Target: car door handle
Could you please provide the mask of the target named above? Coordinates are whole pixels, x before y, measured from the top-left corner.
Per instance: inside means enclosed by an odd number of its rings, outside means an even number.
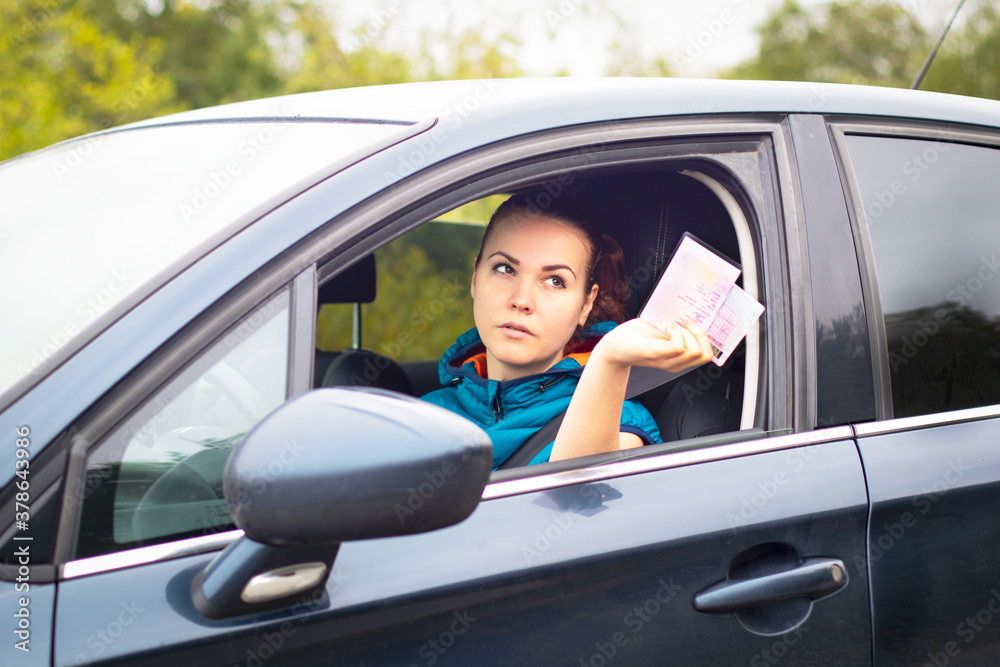
[[[801,597],[815,599],[833,593],[847,584],[847,572],[842,561],[838,559],[805,559],[799,566],[789,570],[745,580],[728,580],[712,586],[694,597],[694,606],[697,611],[708,613],[731,613],[766,602]]]

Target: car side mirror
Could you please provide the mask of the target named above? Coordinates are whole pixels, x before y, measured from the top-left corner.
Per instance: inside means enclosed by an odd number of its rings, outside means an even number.
[[[400,394],[371,388],[328,388],[311,391],[283,404],[259,423],[233,453],[224,471],[223,488],[234,522],[245,535],[220,554],[192,583],[194,603],[201,613],[213,619],[283,607],[323,591],[340,542],[421,533],[456,524],[468,517],[478,504],[492,468],[492,444],[487,434],[475,424],[441,407]]]

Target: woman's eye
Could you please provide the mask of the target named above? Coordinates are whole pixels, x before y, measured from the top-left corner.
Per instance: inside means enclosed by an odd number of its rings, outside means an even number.
[[[497,263],[492,269],[497,272],[505,275],[509,275],[514,273],[513,268],[509,265],[505,263]]]
[[[551,276],[546,280],[555,287],[560,288],[565,288],[565,281],[561,277],[555,276]]]

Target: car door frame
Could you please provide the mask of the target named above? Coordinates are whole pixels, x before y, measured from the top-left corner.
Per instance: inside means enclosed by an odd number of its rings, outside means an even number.
[[[811,329],[811,318],[802,318],[809,296],[790,297],[790,284],[808,285],[808,266],[796,252],[785,252],[785,244],[799,248],[800,196],[794,191],[798,178],[791,168],[788,122],[776,116],[769,118],[663,119],[594,125],[590,138],[577,128],[559,129],[529,138],[517,138],[433,167],[395,184],[388,195],[365,201],[327,227],[301,241],[232,295],[190,327],[195,331],[220,331],[233,321],[233,312],[245,313],[269,291],[292,275],[308,276],[315,263],[335,259],[342,267],[421,221],[469,199],[471,191],[488,192],[483,180],[442,193],[449,183],[470,180],[469,173],[498,177],[497,170],[508,172],[501,179],[512,183],[510,164],[546,153],[592,147],[599,136],[606,143],[652,141],[661,149],[672,141],[687,150],[695,143],[690,136],[705,137],[709,145],[739,137],[767,137],[772,154],[763,156],[770,179],[761,184],[773,191],[757,193],[771,210],[764,217],[768,225],[760,252],[763,275],[779,284],[766,287],[774,311],[768,315],[766,353],[768,368],[760,395],[768,398],[766,423],[799,431],[801,437],[761,443],[735,450],[722,447],[695,455],[698,461],[803,446],[808,442],[829,440],[832,433],[805,434],[813,428],[809,398],[815,393],[808,385],[809,375],[791,363],[794,349],[809,349],[811,337],[792,332]],[[276,210],[272,216],[300,215],[305,209],[320,215],[324,190],[333,183],[328,181],[300,197],[293,205]],[[169,558],[218,549],[232,534],[224,533],[200,544],[178,544]],[[183,345],[165,352],[157,358],[164,367],[177,360],[182,349],[192,355],[203,346],[192,341],[212,339],[209,333],[194,338],[181,336]],[[136,560],[117,554],[114,562],[92,563],[87,575],[164,559],[162,555],[152,560]],[[98,438],[100,430],[87,423],[78,442],[81,451]],[[304,363],[301,349],[294,351],[308,337],[304,334],[292,343],[298,369]],[[64,579],[82,576],[83,571],[66,562],[62,571]],[[623,468],[604,468],[600,474],[623,475]],[[316,277],[301,277],[304,295]],[[117,422],[114,411],[103,415],[103,424]],[[847,433],[838,429],[831,437],[841,440]],[[537,170],[524,177],[539,178]],[[305,303],[305,296],[292,301]],[[663,154],[650,159],[664,160]]]
[[[869,488],[870,504],[868,565],[873,615],[873,661],[878,664],[918,661],[944,666],[968,658],[982,663],[997,660],[1000,633],[995,626],[975,625],[978,613],[985,610],[992,619],[995,590],[977,588],[974,582],[988,576],[988,565],[976,556],[976,535],[989,530],[974,514],[995,499],[1000,477],[989,472],[989,461],[996,465],[995,437],[1000,424],[1000,404],[907,417],[894,417],[888,342],[868,218],[846,139],[849,134],[959,143],[987,147],[1000,154],[1000,129],[921,121],[834,116],[830,120],[830,133],[834,142],[862,272],[876,394],[876,419],[854,426]],[[966,542],[955,554],[948,545]],[[992,644],[984,642],[983,636],[992,636]],[[903,569],[913,581],[900,577]]]

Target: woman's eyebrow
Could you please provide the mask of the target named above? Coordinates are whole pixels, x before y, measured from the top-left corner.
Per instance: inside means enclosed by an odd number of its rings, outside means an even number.
[[[563,269],[568,270],[576,279],[576,274],[570,266],[563,264],[556,264],[554,265],[547,265],[542,267],[542,271],[548,272]]]
[[[520,264],[519,260],[502,251],[497,251],[489,256],[488,260],[493,258],[495,256],[499,255],[503,257],[512,264],[516,266]]]

